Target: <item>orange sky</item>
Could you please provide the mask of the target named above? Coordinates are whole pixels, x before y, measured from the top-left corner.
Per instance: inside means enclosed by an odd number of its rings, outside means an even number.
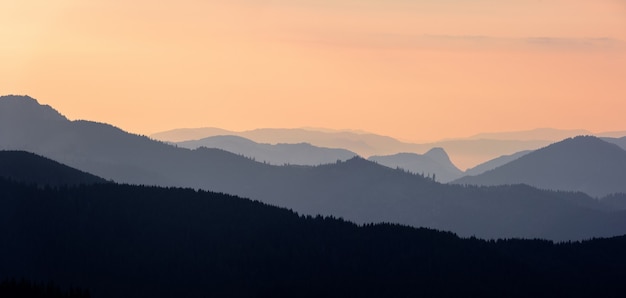
[[[147,134],[172,128],[213,126],[236,130],[264,127],[318,127],[365,130],[409,140],[429,140],[467,136],[481,132],[533,129],[537,127],[582,128],[594,131],[626,130],[626,0],[510,0],[506,1],[490,0],[236,0],[224,1],[202,0],[89,0],[0,1],[0,94],[27,94],[55,107],[71,119],[86,119],[110,123],[135,133]]]

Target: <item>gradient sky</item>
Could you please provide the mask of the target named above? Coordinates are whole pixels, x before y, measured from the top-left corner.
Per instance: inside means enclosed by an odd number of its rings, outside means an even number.
[[[481,132],[522,130],[540,127],[582,128],[594,131],[626,130],[626,0],[617,0],[267,0],[132,0],[41,0],[1,1],[0,6],[0,94],[27,94],[58,109],[71,119],[86,119],[110,123],[135,133],[147,134],[172,128],[212,126],[235,130],[265,127],[318,127],[364,130],[410,140],[428,140],[467,136]]]

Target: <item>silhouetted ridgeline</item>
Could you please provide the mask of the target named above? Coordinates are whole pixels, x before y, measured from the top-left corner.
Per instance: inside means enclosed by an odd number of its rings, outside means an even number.
[[[520,237],[559,240],[575,240],[626,234],[626,215],[609,205],[580,193],[569,193],[542,191],[526,186],[468,187],[435,183],[423,177],[388,168],[360,158],[316,167],[298,166],[273,166],[254,161],[222,150],[201,148],[196,150],[180,148],[128,133],[109,125],[85,121],[70,121],[48,106],[42,106],[30,97],[10,96],[0,98],[0,148],[33,152],[103,178],[125,183],[196,188],[232,194],[291,209],[302,214],[317,214],[338,216],[357,223],[388,222],[452,231],[463,236],[476,236],[482,238]]]
[[[37,155],[32,153],[21,151],[0,151],[0,177],[9,178],[16,181],[43,186],[56,186],[86,184],[101,183],[106,183],[106,180],[90,174],[69,167],[52,160]]]
[[[387,155],[403,152],[421,153],[434,148],[441,147],[454,157],[456,161],[462,160],[473,163],[477,160],[484,160],[520,151],[539,148],[553,142],[546,139],[493,139],[479,138],[448,140],[432,143],[406,143],[390,137],[363,132],[343,131],[324,131],[313,129],[286,129],[264,128],[241,132],[231,131],[215,128],[193,128],[191,129],[177,129],[150,135],[156,139],[171,142],[178,142],[201,139],[214,136],[227,135],[243,137],[261,143],[300,143],[305,142],[317,146],[331,148],[344,148],[362,156]]]
[[[626,269],[626,237],[621,237],[574,243],[555,244],[540,240],[485,241],[474,239],[463,240],[449,233],[386,224],[359,226],[338,219],[300,216],[290,211],[227,195],[187,189],[148,187],[109,184],[41,189],[0,179],[0,280],[9,277],[23,277],[33,280],[51,280],[63,287],[76,286],[90,290],[93,297],[466,297],[620,297],[626,290],[626,284],[622,282]]]
[[[492,170],[476,176],[463,177],[453,182],[461,184],[496,185],[524,183],[536,187],[547,189],[573,191],[581,191],[596,197],[602,197],[614,193],[626,193],[626,151],[616,145],[591,136],[580,136],[562,141],[532,152]]]
[[[200,147],[215,148],[252,158],[257,161],[277,165],[291,164],[294,165],[316,165],[333,163],[339,160],[345,161],[357,155],[356,153],[343,149],[317,147],[307,143],[287,144],[267,144],[257,143],[253,141],[242,137],[229,135],[220,135],[197,140],[176,143],[177,146],[192,149],[196,149]]]

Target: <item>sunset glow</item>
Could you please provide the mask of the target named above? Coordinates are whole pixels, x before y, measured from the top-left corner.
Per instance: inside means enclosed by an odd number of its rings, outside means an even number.
[[[271,127],[321,127],[339,129],[359,129],[415,141],[467,136],[482,132],[531,129],[541,127],[605,131],[626,130],[626,2],[619,0],[474,1],[342,0],[263,1],[259,0],[214,1],[188,0],[167,1],[73,0],[52,1],[28,0],[0,2],[0,94],[27,94],[62,111],[69,118],[107,122],[134,133],[147,134],[174,128],[211,126],[237,130]]]

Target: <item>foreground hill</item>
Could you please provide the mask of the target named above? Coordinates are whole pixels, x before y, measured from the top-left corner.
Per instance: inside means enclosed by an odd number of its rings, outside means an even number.
[[[82,184],[105,183],[106,180],[90,174],[71,168],[52,160],[28,152],[20,151],[0,151],[0,177],[2,177],[29,184],[34,184],[42,186],[46,185],[51,186],[76,185]]]
[[[297,165],[316,165],[333,163],[339,160],[344,161],[356,156],[356,153],[343,149],[324,148],[311,145],[307,143],[291,144],[265,144],[257,143],[248,139],[236,136],[222,135],[196,140],[176,143],[177,146],[190,149],[196,149],[202,147],[221,149],[230,152],[248,157],[258,161],[276,165],[292,164]]]
[[[14,277],[53,282],[63,287],[76,286],[89,290],[93,297],[455,297],[463,296],[484,297],[619,297],[626,289],[622,279],[626,271],[626,238],[601,239],[579,243],[556,244],[537,240],[486,241],[473,239],[463,240],[449,233],[384,224],[360,227],[342,220],[318,217],[302,217],[290,211],[227,195],[183,189],[101,184],[71,188],[43,189],[21,185],[0,178],[0,236],[3,240],[0,250],[0,279]]]
[[[372,156],[367,159],[392,168],[401,168],[414,173],[420,173],[429,176],[434,175],[436,180],[445,183],[456,179],[462,176],[463,172],[458,169],[450,160],[444,149],[440,148],[434,148],[422,155],[413,153],[401,153],[393,155],[383,156]]]
[[[0,99],[0,112],[12,117],[0,117],[0,148],[31,151],[109,180],[135,184],[188,187],[232,194],[250,198],[306,214],[332,215],[359,223],[387,222],[452,231],[461,235],[489,238],[508,237],[542,238],[558,240],[573,240],[626,234],[626,217],[609,206],[582,194],[541,191],[526,186],[478,187],[464,187],[457,185],[443,185],[422,177],[379,165],[361,158],[320,166],[274,166],[257,162],[222,150],[202,148],[195,150],[179,148],[144,137],[130,134],[109,125],[84,121],[70,121],[49,107],[39,105],[34,99],[23,97],[5,97]]]
[[[606,142],[596,137],[586,136],[567,139],[528,154],[493,170],[480,175],[464,177],[454,182],[460,184],[489,185],[498,185],[522,183],[545,189],[575,191],[581,191],[596,197],[601,197],[613,193],[626,192],[626,151],[615,145]]]

